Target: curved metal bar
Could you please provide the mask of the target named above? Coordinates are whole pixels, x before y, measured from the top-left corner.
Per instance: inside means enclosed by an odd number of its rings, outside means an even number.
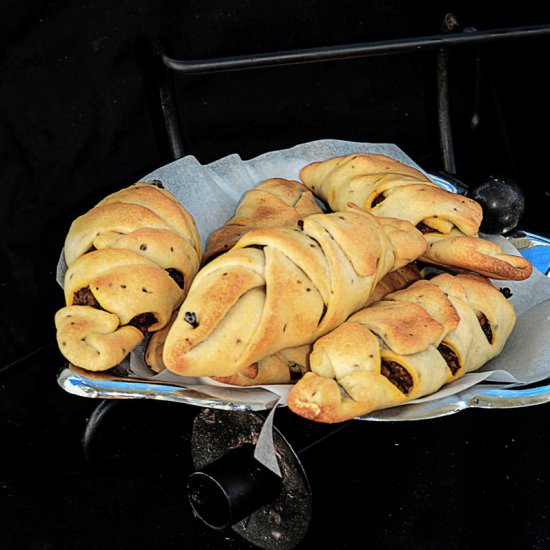
[[[420,52],[448,47],[454,47],[484,44],[499,41],[550,36],[550,25],[535,25],[487,30],[479,30],[453,34],[439,34],[420,37],[369,42],[350,45],[342,45],[269,53],[218,58],[206,60],[186,60],[174,58],[164,53],[162,59],[166,67],[180,73],[193,74],[241,70],[265,67],[348,59],[381,55],[387,55],[411,52]]]

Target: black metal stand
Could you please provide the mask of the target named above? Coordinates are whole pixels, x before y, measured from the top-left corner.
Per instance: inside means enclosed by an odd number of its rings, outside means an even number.
[[[260,69],[272,67],[326,62],[412,53],[436,52],[437,75],[436,90],[442,169],[451,174],[456,174],[456,164],[451,126],[451,107],[449,97],[449,56],[454,48],[475,47],[475,58],[479,70],[480,47],[516,40],[523,40],[550,36],[550,25],[539,25],[480,30],[470,27],[457,31],[458,25],[451,14],[447,14],[442,23],[442,33],[428,36],[288,51],[202,60],[186,60],[172,57],[160,41],[150,45],[154,61],[160,111],[164,124],[172,157],[176,160],[185,154],[182,138],[183,134],[178,115],[177,101],[172,78],[174,74],[189,75]],[[474,84],[474,94],[479,95],[480,72],[476,70],[476,80]],[[479,111],[473,114],[475,125],[479,124]]]

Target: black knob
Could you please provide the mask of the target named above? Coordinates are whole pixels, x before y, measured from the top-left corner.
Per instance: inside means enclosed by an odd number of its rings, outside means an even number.
[[[525,210],[525,199],[521,189],[515,182],[508,178],[491,176],[487,181],[481,184],[470,191],[470,197],[478,202],[481,206],[483,210],[483,219],[480,228],[481,232],[489,234],[502,234],[507,233],[516,228]]]

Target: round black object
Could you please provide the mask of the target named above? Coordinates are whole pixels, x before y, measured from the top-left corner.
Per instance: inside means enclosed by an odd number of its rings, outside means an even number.
[[[308,478],[299,457],[281,432],[273,425],[273,440],[277,459],[282,475],[281,484],[276,496],[265,494],[267,502],[236,523],[232,523],[241,513],[230,518],[227,512],[227,497],[221,487],[216,487],[216,481],[200,479],[198,473],[195,480],[202,485],[196,486],[189,485],[189,499],[196,512],[204,509],[208,504],[207,499],[212,498],[213,503],[222,504],[218,515],[206,510],[206,518],[212,523],[217,523],[219,529],[222,524],[229,522],[232,530],[256,547],[266,550],[289,550],[295,548],[304,537],[310,526],[312,514],[312,496]],[[209,473],[209,466],[219,461],[229,476],[232,469],[238,477],[242,469],[242,461],[231,466],[228,461],[239,458],[239,449],[245,447],[245,453],[256,445],[260,433],[266,418],[259,413],[248,411],[229,411],[213,409],[203,409],[194,419],[191,441],[191,452],[195,471]],[[251,508],[259,504],[253,499],[245,505]],[[213,490],[209,497],[202,491]],[[201,497],[207,500],[197,503]],[[193,488],[197,489],[197,493],[192,494]]]
[[[481,232],[489,234],[501,234],[506,233],[516,228],[524,212],[525,206],[525,199],[520,187],[510,179],[501,177],[490,177],[489,180],[481,184],[472,190],[470,196],[480,204],[483,210],[483,219],[480,228]]]
[[[189,496],[192,507],[196,515],[205,523],[215,529],[224,529],[240,521],[262,506],[274,500],[280,491],[282,484],[282,479],[254,458],[254,446],[250,444],[245,444],[240,447],[232,449],[220,458],[190,475],[188,482]]]

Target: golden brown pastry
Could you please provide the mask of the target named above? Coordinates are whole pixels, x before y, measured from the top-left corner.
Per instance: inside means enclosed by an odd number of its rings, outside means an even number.
[[[420,280],[405,289],[391,294],[381,301],[356,313],[334,330],[317,340],[310,356],[310,372],[297,382],[288,396],[288,406],[295,413],[312,420],[329,423],[342,421],[366,414],[375,410],[394,406],[436,392],[445,384],[459,378],[466,372],[476,370],[501,352],[515,324],[515,310],[504,296],[488,279],[476,274],[441,274],[430,280]]]
[[[301,378],[309,369],[309,355],[311,351],[311,344],[285,349],[263,358],[234,374],[227,376],[213,376],[212,378],[217,381],[238,386],[266,385],[275,384],[290,384]]]
[[[234,217],[224,226],[212,234],[207,243],[202,262],[206,263],[221,253],[230,249],[243,234],[255,228],[284,226],[297,227],[307,215],[322,212],[313,195],[303,184],[290,180],[275,178],[264,181],[244,195]],[[308,369],[308,355],[311,349],[310,344],[281,351],[261,359],[230,376],[212,377],[221,382],[242,386],[265,384],[283,384],[292,382],[301,377]],[[420,277],[420,273],[415,264],[410,264],[386,275],[375,288],[370,301],[379,299],[386,294],[403,287]],[[145,362],[154,372],[159,372],[165,368],[162,358],[165,340],[172,323],[150,336],[145,353]]]
[[[140,182],[107,197],[72,223],[66,238],[64,252],[68,268],[64,278],[64,290],[66,306],[56,313],[55,320],[59,350],[73,365],[89,370],[106,370],[117,365],[143,340],[144,334],[161,329],[168,323],[173,312],[181,303],[200,264],[201,244],[194,221],[191,216],[171,194],[155,185]]]
[[[202,263],[206,263],[216,256],[230,249],[244,233],[254,228],[286,226],[295,227],[308,215],[322,212],[321,208],[316,202],[313,194],[303,184],[296,181],[277,178],[272,178],[261,183],[245,194],[237,208],[234,217],[223,226],[211,234],[206,244]]]
[[[185,376],[230,376],[263,358],[285,349],[310,343],[342,322],[352,313],[365,305],[378,282],[389,272],[409,264],[425,251],[425,241],[420,233],[407,221],[385,218],[377,218],[359,209],[355,211],[308,215],[298,229],[287,227],[256,229],[245,234],[234,247],[200,269],[165,341],[163,360],[169,370]]]
[[[299,347],[282,350],[274,355],[263,358],[234,375],[213,378],[221,382],[235,385],[244,386],[263,384],[285,384],[294,382],[302,377],[309,369],[309,357],[312,347],[311,343]],[[420,271],[415,264],[411,263],[393,272],[388,273],[376,286],[367,304],[378,301],[391,292],[405,287],[414,281],[420,279]]]
[[[265,357],[230,376],[213,376],[212,378],[220,382],[241,386],[276,384],[285,384],[294,382],[303,376],[309,369],[309,355],[312,348],[311,343],[301,346],[282,350],[273,355]],[[411,263],[395,271],[388,273],[376,286],[369,300],[369,304],[379,300],[391,292],[405,287],[414,281],[421,278],[421,272],[415,264]],[[162,359],[163,350],[167,335],[176,317],[175,313],[171,321],[162,329],[151,335],[146,348],[145,357],[146,364],[155,372],[160,372],[166,368]]]
[[[522,280],[528,278],[532,271],[532,265],[524,257],[505,254],[500,246],[477,237],[482,218],[482,207],[474,200],[443,189],[431,182],[422,172],[387,156],[374,154],[354,154],[309,164],[301,170],[300,177],[304,184],[336,211],[346,210],[350,202],[378,216],[389,216],[407,220],[423,232],[429,245],[421,260],[430,263],[458,270],[472,271],[497,279]]]

